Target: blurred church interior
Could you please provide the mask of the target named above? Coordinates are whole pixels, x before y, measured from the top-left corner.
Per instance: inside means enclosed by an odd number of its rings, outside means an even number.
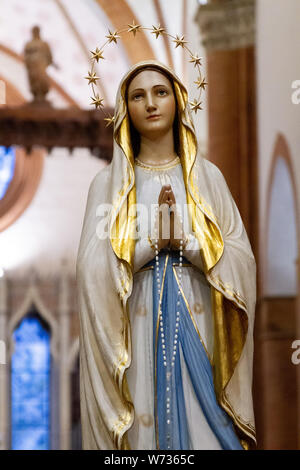
[[[0,359],[0,449],[81,449],[79,393],[79,322],[76,301],[75,265],[89,185],[96,173],[110,162],[112,129],[104,123],[102,112],[91,107],[91,91],[85,78],[90,67],[90,53],[103,43],[104,36],[133,22],[144,26],[161,25],[170,33],[184,35],[193,50],[203,57],[203,70],[208,85],[203,95],[203,110],[196,114],[196,127],[203,155],[221,169],[241,213],[257,263],[257,298],[253,387],[258,449],[300,449],[300,355],[292,355],[300,344],[299,260],[300,232],[300,91],[299,30],[300,7],[298,0],[123,0],[3,0],[0,8],[0,340],[5,346]],[[192,92],[197,75],[183,48],[175,48],[168,38],[156,38],[141,31],[138,38],[127,35],[107,49],[107,58],[96,71],[101,77],[101,94],[108,109],[113,109],[118,83],[130,65],[147,58],[155,58],[171,66]],[[47,61],[39,67],[32,60],[31,48],[34,34],[36,41],[42,41]]]

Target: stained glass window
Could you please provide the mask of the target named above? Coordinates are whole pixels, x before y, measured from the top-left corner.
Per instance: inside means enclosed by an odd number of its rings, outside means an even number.
[[[31,313],[24,318],[16,329],[13,334],[15,345],[14,352],[12,358],[11,378],[12,388],[12,449],[17,450],[45,450],[50,448],[49,436],[50,428],[49,402],[50,398],[50,334],[47,326],[36,313]]]
[[[15,152],[14,148],[10,148],[6,149],[6,148],[0,145],[0,200],[3,198],[12,179],[14,174],[15,164]]]

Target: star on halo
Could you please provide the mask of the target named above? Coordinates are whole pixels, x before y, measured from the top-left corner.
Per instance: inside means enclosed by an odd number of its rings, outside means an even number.
[[[203,108],[201,106],[202,102],[201,101],[197,101],[195,98],[193,102],[189,102],[189,103],[191,106],[191,110],[195,112],[196,115],[198,110],[202,110]]]
[[[165,32],[165,29],[160,26],[160,24],[157,26],[152,25],[154,26],[152,26],[153,28],[151,32],[151,33],[156,35],[156,39]]]
[[[99,94],[97,94],[93,97],[90,98],[93,100],[90,104],[91,105],[95,105],[96,109],[100,107],[103,107],[103,100],[104,99],[100,98]]]
[[[197,80],[197,81],[194,82],[197,86],[198,89],[203,88],[201,89],[205,90],[205,86],[208,84],[205,82],[205,78],[204,77],[201,81],[200,76]]]
[[[175,48],[177,48],[179,46],[184,47],[184,43],[185,44],[188,42],[184,40],[184,36],[180,36],[182,37],[180,39],[178,35],[177,34],[175,39],[173,39],[173,42],[177,43],[176,44]]]
[[[134,36],[135,36],[138,31],[140,30],[141,26],[142,25],[136,24],[135,24],[134,20],[133,20],[132,24],[128,24],[129,28],[127,32],[132,32]]]
[[[84,78],[88,80],[89,80],[88,85],[92,84],[91,83],[96,85],[96,81],[100,78],[97,76],[96,77],[96,72],[93,72],[89,71],[88,74],[89,75]]]
[[[104,118],[104,120],[107,124],[106,123],[106,127],[110,127],[109,126],[114,124],[115,120],[115,116],[110,116],[106,118]]]
[[[109,43],[113,42],[117,44],[117,40],[121,37],[117,34],[118,32],[119,31],[114,31],[113,33],[109,30],[108,29],[109,34],[106,36],[104,37],[108,38],[109,42]]]
[[[197,65],[201,66],[201,62],[202,58],[201,58],[196,55],[191,55],[191,58],[189,62],[192,63],[194,63],[195,68]]]
[[[95,51],[90,51],[92,55],[92,59],[96,60],[98,64],[99,59],[104,59],[103,55],[101,54],[103,54],[103,50],[101,50],[97,47]]]

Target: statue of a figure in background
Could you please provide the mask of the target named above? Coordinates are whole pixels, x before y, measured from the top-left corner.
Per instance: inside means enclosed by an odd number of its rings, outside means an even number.
[[[46,102],[45,98],[50,88],[50,80],[47,74],[46,70],[49,65],[54,65],[57,69],[57,66],[53,63],[52,54],[48,43],[42,40],[40,36],[40,30],[39,26],[34,26],[32,29],[32,39],[26,43],[24,51],[25,60],[31,92],[34,98],[34,102]]]

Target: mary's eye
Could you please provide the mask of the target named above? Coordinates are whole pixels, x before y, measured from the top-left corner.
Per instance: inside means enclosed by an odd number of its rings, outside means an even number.
[[[159,96],[163,96],[167,95],[167,91],[162,89],[158,91]]]
[[[137,94],[133,96],[133,100],[136,101],[142,98],[142,94]]]

